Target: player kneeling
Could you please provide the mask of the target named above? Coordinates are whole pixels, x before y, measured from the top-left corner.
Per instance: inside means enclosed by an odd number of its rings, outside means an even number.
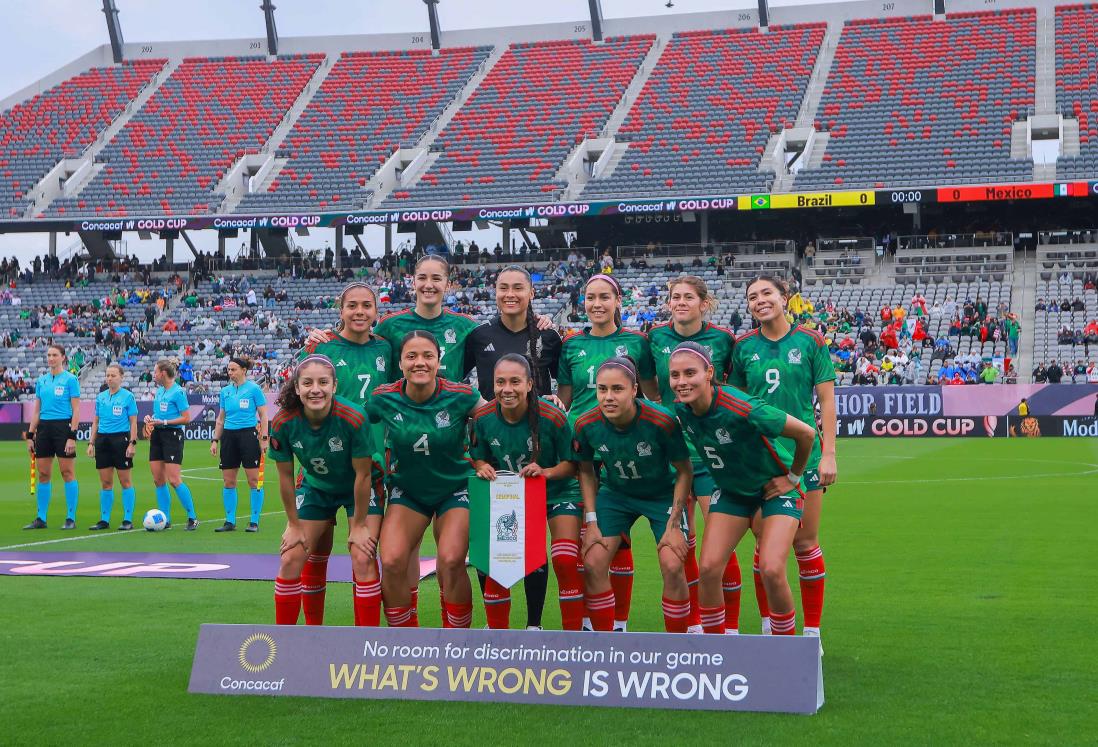
[[[786,564],[803,508],[802,478],[815,438],[814,428],[734,388],[714,385],[714,368],[705,349],[691,341],[678,346],[670,359],[669,380],[679,400],[675,409],[686,435],[706,462],[718,488],[713,494],[701,550],[699,603],[705,633],[726,633],[722,578],[731,553],[749,529],[752,517],[761,506],[763,521],[759,566],[770,605],[772,634],[793,635],[795,627],[794,602],[786,575]],[[783,446],[773,440],[780,436],[793,439],[797,447],[791,460]]]
[[[379,625],[381,605],[380,577],[376,559],[381,520],[380,508],[371,503],[372,434],[365,413],[354,404],[335,395],[337,374],[331,360],[322,356],[309,356],[299,363],[279,394],[277,403],[281,409],[272,423],[269,457],[277,463],[281,498],[287,515],[287,527],[282,537],[280,570],[275,582],[276,624],[296,624],[301,610],[301,575],[307,555],[328,528],[342,506],[349,520],[348,542],[355,581],[354,617],[356,625]],[[295,457],[303,469],[303,480],[295,490],[294,467]]]
[[[586,603],[593,629],[608,632],[614,627],[615,597],[609,578],[610,563],[625,535],[638,518],[646,518],[656,539],[663,584],[663,611],[667,632],[687,632],[691,605],[683,567],[688,546],[684,510],[691,490],[692,476],[689,454],[678,422],[663,408],[638,398],[637,370],[629,358],[609,358],[597,369],[596,384],[598,407],[580,416],[575,425],[576,451],[580,464],[579,481],[585,508],[586,531],[583,548],[586,580]],[[606,479],[599,485],[594,466],[596,458],[604,464]]]

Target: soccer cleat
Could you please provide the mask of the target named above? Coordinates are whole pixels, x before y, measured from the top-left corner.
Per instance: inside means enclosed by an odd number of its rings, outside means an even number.
[[[245,531],[249,533],[255,533],[259,531],[258,523],[252,522],[246,527]]]
[[[819,639],[819,653],[821,657],[824,655],[824,650],[822,644],[822,640],[819,628],[813,628],[807,627],[803,629],[802,635],[805,637],[813,637]]]
[[[739,635],[739,630],[737,629],[726,629],[725,634],[728,635]]]
[[[215,529],[215,533],[231,532],[235,530],[235,524],[229,522],[225,522],[222,526]]]
[[[541,626],[527,626],[526,629],[528,631],[542,631],[544,628]]]
[[[613,627],[613,632],[627,632],[627,621],[615,621]]]
[[[198,520],[194,519],[188,518],[186,527],[184,531],[194,531],[198,528],[199,524]]]
[[[170,521],[165,524],[164,530],[168,530],[172,528],[172,524]],[[154,531],[152,530],[147,530],[150,531]]]
[[[761,619],[761,635],[770,635],[772,631],[771,630],[771,621],[769,617],[766,617]]]
[[[704,634],[704,629],[700,624],[698,625],[694,625],[688,626],[686,632],[689,634]]]
[[[43,529],[47,528],[46,522],[36,516],[35,519],[29,524],[24,526],[23,529],[26,530]]]
[[[134,529],[134,524],[130,521],[123,521],[119,527],[118,526],[118,531],[129,531]]]
[[[95,524],[89,527],[89,531],[96,531],[109,529],[110,527],[109,523],[105,521],[101,520]]]
[[[73,519],[66,519],[61,529],[64,530],[76,530],[76,524]]]

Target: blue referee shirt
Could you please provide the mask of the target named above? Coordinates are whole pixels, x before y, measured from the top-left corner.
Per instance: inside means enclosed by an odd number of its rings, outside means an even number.
[[[173,420],[178,418],[189,409],[189,402],[183,389],[177,384],[173,384],[171,388],[158,387],[154,396],[153,407],[153,418],[157,420]],[[180,429],[182,425],[176,424],[165,427]]]
[[[225,413],[224,428],[232,430],[254,428],[258,423],[258,407],[266,406],[266,398],[262,390],[254,381],[247,380],[238,386],[231,383],[223,387],[220,391],[220,408]]]
[[[41,403],[39,420],[71,420],[73,413],[71,399],[80,397],[80,385],[77,377],[67,371],[55,375],[51,373],[44,374],[37,379],[35,389],[36,397]]]
[[[138,409],[134,395],[128,389],[120,388],[118,392],[112,395],[109,389],[104,390],[97,395],[95,402],[95,413],[99,420],[98,434],[106,434],[129,433],[130,428],[129,417],[138,415]]]

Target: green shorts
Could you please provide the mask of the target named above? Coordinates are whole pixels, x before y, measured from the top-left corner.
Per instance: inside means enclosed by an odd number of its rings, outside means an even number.
[[[795,490],[785,495],[765,500],[760,495],[754,496],[728,494],[719,488],[713,492],[709,507],[709,511],[750,519],[761,509],[763,518],[778,515],[786,515],[801,520],[804,498],[800,490]]]
[[[574,502],[561,502],[547,506],[547,518],[550,519],[561,516],[570,516],[582,519],[583,509],[582,503]]]
[[[334,521],[340,508],[345,509],[348,518],[353,517],[355,508],[353,494],[345,495],[338,495],[323,491],[307,484],[303,483],[296,488],[296,502],[299,518],[303,520],[316,521]],[[371,494],[368,515],[381,515],[383,510],[375,494]]]
[[[598,527],[604,537],[623,535],[627,537],[633,524],[641,517],[646,518],[657,543],[663,537],[672,508],[669,502],[664,499],[641,499],[619,493],[604,486],[599,488],[596,501]],[[687,534],[686,514],[684,510],[680,529]]]
[[[389,506],[396,505],[403,506],[430,518],[441,516],[449,510],[458,509],[469,510],[468,488],[463,488],[451,494],[431,500],[423,500],[410,496],[397,486],[390,485],[388,502]]]
[[[692,491],[695,497],[702,496],[712,496],[716,489],[716,485],[708,470],[707,463],[699,461],[692,461],[693,476]]]

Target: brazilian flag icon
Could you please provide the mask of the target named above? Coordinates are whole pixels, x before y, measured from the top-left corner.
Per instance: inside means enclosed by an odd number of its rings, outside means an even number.
[[[754,210],[769,209],[771,206],[771,199],[770,195],[753,195],[751,199],[751,209]]]

